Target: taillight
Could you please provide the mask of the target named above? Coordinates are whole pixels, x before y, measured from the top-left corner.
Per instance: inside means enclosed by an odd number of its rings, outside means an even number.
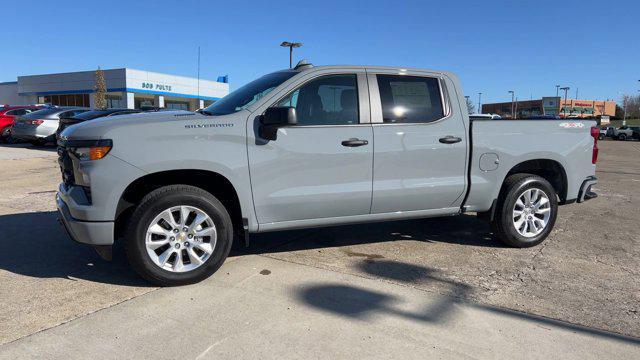
[[[599,128],[595,127],[591,127],[590,132],[591,136],[594,138],[594,142],[592,152],[592,164],[596,164],[597,163],[598,155],[599,150],[597,145],[600,132]]]
[[[45,121],[41,120],[30,120],[26,122],[29,124],[34,125],[40,125]]]

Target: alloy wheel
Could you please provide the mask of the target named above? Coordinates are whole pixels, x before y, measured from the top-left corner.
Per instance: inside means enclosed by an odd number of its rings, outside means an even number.
[[[207,261],[213,253],[217,239],[216,227],[210,216],[200,209],[192,206],[181,205],[166,209],[158,214],[149,225],[145,237],[145,244],[148,255],[155,264],[165,270],[172,272],[184,272],[191,271],[199,267]]]

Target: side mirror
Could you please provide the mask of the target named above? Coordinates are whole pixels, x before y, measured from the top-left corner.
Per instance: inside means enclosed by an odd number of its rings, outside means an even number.
[[[277,140],[277,131],[280,127],[297,124],[297,117],[295,107],[271,107],[266,110],[264,114],[260,117],[259,136],[268,140]]]

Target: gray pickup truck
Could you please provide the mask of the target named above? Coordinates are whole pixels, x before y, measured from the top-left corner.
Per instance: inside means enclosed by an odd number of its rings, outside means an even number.
[[[129,262],[142,277],[159,285],[176,285],[197,282],[213,274],[227,258],[235,233],[247,241],[250,233],[367,222],[456,215],[473,211],[490,223],[497,237],[513,247],[528,247],[541,243],[554,227],[558,205],[587,200],[597,195],[593,193],[598,131],[593,121],[569,120],[469,120],[459,79],[452,73],[428,70],[359,66],[314,66],[306,64],[268,74],[242,87],[197,113],[182,111],[137,114],[93,120],[67,128],[61,135],[58,151],[63,180],[56,197],[61,220],[71,237],[79,242],[93,245],[103,257],[110,258],[113,242],[123,240]]]

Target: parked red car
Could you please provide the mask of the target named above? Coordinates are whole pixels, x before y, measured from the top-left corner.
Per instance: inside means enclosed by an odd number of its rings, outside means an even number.
[[[14,120],[14,116],[21,116],[29,113],[35,111],[42,109],[42,107],[36,106],[7,106],[3,107],[0,107],[0,141],[7,142],[10,137],[10,133]]]

